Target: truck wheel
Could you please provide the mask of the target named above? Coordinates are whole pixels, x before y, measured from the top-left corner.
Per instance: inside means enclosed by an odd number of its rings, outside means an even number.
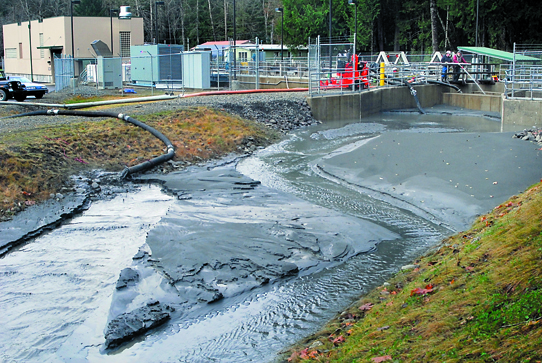
[[[4,90],[0,89],[0,101],[7,101],[7,94]]]
[[[21,102],[22,102],[26,99],[26,95],[15,95],[14,97],[16,101]]]

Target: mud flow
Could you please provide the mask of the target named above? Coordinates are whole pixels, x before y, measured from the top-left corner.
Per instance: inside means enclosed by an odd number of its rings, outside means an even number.
[[[512,132],[500,132],[500,121],[468,114],[449,115],[382,114],[359,122],[350,121],[327,123],[298,130],[279,143],[240,160],[223,161],[166,175],[144,175],[137,189],[92,204],[86,212],[0,259],[0,306],[4,312],[0,358],[7,361],[156,362],[273,362],[282,349],[311,333],[369,289],[381,284],[387,277],[450,234],[468,227],[474,218],[540,180],[540,152],[533,143],[512,139]]]

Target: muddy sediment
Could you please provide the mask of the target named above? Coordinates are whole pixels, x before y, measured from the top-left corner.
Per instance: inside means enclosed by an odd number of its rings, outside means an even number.
[[[226,298],[230,298],[288,277],[312,273],[331,267],[360,253],[372,250],[380,242],[399,238],[398,234],[376,224],[321,207],[276,190],[266,187],[226,166],[209,170],[197,167],[187,171],[160,176],[160,181],[166,191],[178,199],[156,227],[147,234],[146,247],[151,253],[141,253],[135,257],[133,266],[121,274],[118,285],[123,289],[134,289],[152,297],[155,292],[142,288],[145,284],[139,277],[142,271],[154,271],[174,294],[169,295],[169,301],[177,312],[178,317],[205,305]],[[154,320],[146,313],[146,299],[139,298],[140,304],[124,304],[128,310],[118,310],[120,295],[118,290],[113,299],[112,305],[116,311],[107,329],[107,336],[114,336],[116,341],[129,338],[135,333],[124,324],[117,324],[127,316],[144,326]],[[156,319],[164,322],[162,315],[156,315]]]
[[[180,98],[169,101],[153,102],[141,104],[132,104],[118,105],[110,109],[111,112],[117,112],[135,116],[151,114],[180,108],[204,106],[232,113],[257,122],[284,133],[300,127],[313,125],[319,122],[312,118],[310,109],[305,99],[306,92],[268,93],[244,95],[226,95],[186,98]],[[45,203],[28,208],[24,206],[14,208],[20,210],[13,219],[0,223],[0,255],[7,253],[12,247],[22,243],[44,231],[54,227],[65,220],[82,211],[92,195],[99,195],[100,176],[91,179],[85,176],[88,183],[77,180],[65,192],[55,194]],[[74,122],[81,122],[84,118],[77,116],[49,116],[40,115],[12,118],[4,118],[0,124],[0,132],[18,132],[51,125],[68,124]],[[11,102],[0,105],[1,114],[13,114],[43,109],[43,106],[32,106],[28,102],[13,104]],[[153,171],[169,172],[186,168],[191,163],[170,161],[158,167]],[[259,140],[248,138],[239,148],[239,152],[246,155],[252,153],[261,145]],[[66,95],[51,93],[39,103],[60,102]],[[110,184],[112,178],[108,176],[104,183]]]
[[[309,275],[338,265],[355,255],[372,250],[380,243],[394,241],[404,237],[379,220],[364,219],[298,198],[287,191],[269,187],[252,178],[243,175],[232,166],[195,167],[167,174],[147,174],[137,177],[140,183],[159,183],[167,193],[175,197],[175,202],[146,235],[145,243],[132,259],[132,264],[120,273],[112,299],[104,335],[104,346],[111,349],[172,319],[181,319],[190,313],[226,298],[232,298],[292,276]],[[526,174],[520,169],[538,158],[530,156],[519,164],[514,161],[533,149],[524,144],[515,149],[514,141],[509,135],[505,141],[503,135],[394,133],[385,130],[384,124],[344,127],[332,136],[324,132],[311,134],[310,140],[362,138],[327,155],[328,149],[316,150],[316,167],[358,192],[357,186],[374,192],[377,197],[390,196],[413,208],[403,208],[436,224],[445,220],[451,229],[461,228],[476,215],[509,195],[524,190],[524,184],[539,175],[531,170]],[[228,102],[221,100],[214,103],[215,107],[257,117],[283,131],[303,125],[292,123],[292,112],[279,103],[263,106],[261,98],[241,98],[235,104],[228,95]],[[310,152],[305,149],[291,160],[294,165]],[[305,107],[299,100],[282,101],[294,108]],[[131,110],[136,113],[150,112],[146,105]],[[178,107],[181,101],[168,101],[169,106]],[[253,152],[258,145],[247,145],[247,152]],[[275,160],[277,165],[286,164],[283,159]],[[206,103],[203,97],[193,104]],[[378,137],[367,136],[381,133]]]
[[[208,263],[201,263],[209,246],[208,242],[199,253],[199,259],[191,265],[187,264],[180,270],[169,266],[163,267],[165,258],[160,258],[160,252],[165,250],[154,245],[153,257],[140,258],[134,256],[134,271],[161,271],[167,278],[161,282],[165,285],[170,284],[176,292],[169,295],[173,304],[183,306],[215,301],[227,296],[235,295],[280,278],[298,273],[301,268],[294,263],[280,260],[289,257],[292,253],[283,247],[281,251],[275,251],[270,261],[252,261],[228,255],[228,259],[223,261],[215,260],[212,267],[218,269],[216,276],[223,276],[226,269],[243,271],[239,274],[231,274],[230,280],[223,277],[217,279],[201,278],[204,274],[202,270],[208,268]],[[111,110],[134,115],[148,114],[185,107],[205,106],[228,112],[264,124],[268,127],[284,132],[318,123],[312,116],[305,99],[305,93],[263,94],[200,97],[117,107]],[[110,189],[111,175],[107,175],[109,180],[79,178],[72,192],[65,195],[57,194],[45,203],[24,210],[9,221],[0,224],[0,255],[6,254],[13,248],[60,224],[86,209],[92,198],[101,196],[101,182],[109,184],[104,189]],[[141,282],[137,278],[124,286],[119,282],[124,279],[121,274],[110,312],[110,318],[105,332],[106,348],[112,348],[167,321],[174,308],[155,299],[155,292],[149,292],[147,301],[140,301],[145,294],[136,285]],[[80,117],[29,116],[4,120],[0,127],[0,132],[20,131],[53,124],[67,124],[81,121]],[[2,105],[2,114],[36,110],[40,107],[13,105]],[[269,221],[268,230],[260,237],[266,239],[272,234],[292,235],[271,225],[277,221]],[[186,168],[186,163],[171,162],[157,168],[163,172]],[[245,154],[251,154],[259,145],[257,140],[249,139],[240,151]],[[253,188],[253,181],[234,182],[233,189],[246,190]],[[172,247],[172,253],[165,253],[179,261],[187,256],[177,256]],[[326,251],[325,259],[335,259],[335,251]],[[348,254],[345,243],[337,256],[344,256]],[[246,230],[244,234],[247,241],[252,240],[251,234],[255,232]],[[185,189],[180,191],[167,187],[173,193],[188,193]],[[241,231],[236,229],[231,235],[242,235]],[[284,227],[295,231],[297,227]],[[175,296],[180,291],[180,299]],[[259,270],[265,265],[264,272]]]

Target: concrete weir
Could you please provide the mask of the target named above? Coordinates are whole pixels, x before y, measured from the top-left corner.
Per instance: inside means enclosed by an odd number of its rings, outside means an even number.
[[[502,124],[507,127],[516,125],[518,128],[538,127],[542,126],[542,101],[526,99],[505,99],[504,94],[504,84],[497,83],[493,85],[480,85],[486,94],[480,93],[480,89],[474,84],[458,85],[462,91],[462,94],[451,88],[440,85],[417,85],[413,87],[416,91],[422,108],[427,108],[442,104],[471,110],[482,111],[500,115]],[[354,120],[363,118],[373,114],[392,110],[417,108],[416,102],[409,89],[409,88],[401,86],[371,89],[363,92],[338,95],[329,95],[309,97],[308,102],[311,107],[314,118],[320,121],[343,120]]]

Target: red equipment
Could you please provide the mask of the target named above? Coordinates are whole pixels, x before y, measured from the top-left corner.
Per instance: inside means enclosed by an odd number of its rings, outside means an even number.
[[[367,62],[363,61],[360,61],[358,55],[353,55],[344,57],[339,56],[337,60],[337,77],[332,77],[329,79],[320,81],[320,85],[322,89],[339,88],[350,88],[359,89],[360,87],[364,89],[369,87],[368,73],[369,73]]]

